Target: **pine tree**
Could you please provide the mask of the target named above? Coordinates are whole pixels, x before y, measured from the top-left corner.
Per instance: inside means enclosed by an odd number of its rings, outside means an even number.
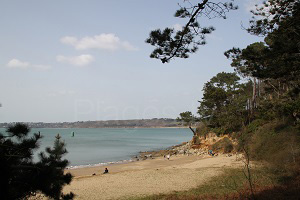
[[[179,8],[174,15],[175,17],[185,19],[187,20],[186,24],[183,26],[181,30],[176,30],[173,28],[168,27],[162,30],[158,29],[151,31],[148,38],[146,39],[146,43],[147,43],[155,47],[155,48],[150,55],[151,58],[160,59],[162,63],[168,63],[171,59],[176,58],[188,58],[190,54],[194,53],[198,50],[199,46],[206,44],[206,35],[211,33],[216,29],[211,26],[204,26],[200,21],[205,15],[208,19],[217,18],[222,18],[226,19],[226,13],[232,10],[236,10],[237,6],[233,4],[233,0],[215,2],[206,0],[202,0],[191,3],[190,1],[183,1],[184,6],[180,6],[180,10]]]
[[[37,163],[33,161],[33,154],[39,147],[39,142],[42,137],[40,134],[34,134],[33,136],[29,137],[30,130],[28,126],[22,123],[18,123],[13,126],[11,126],[6,130],[7,134],[0,134],[0,171],[1,175],[0,184],[1,189],[0,192],[0,198],[6,200],[25,199],[37,192],[39,192],[47,196],[56,200],[61,199],[73,199],[74,195],[73,193],[67,194],[63,194],[62,191],[63,186],[70,183],[72,179],[72,175],[70,173],[64,174],[64,170],[68,164],[68,160],[62,158],[63,155],[67,153],[64,142],[62,142],[60,137],[58,134],[56,137],[53,148],[46,148],[46,153],[43,152],[39,154],[40,159]]]

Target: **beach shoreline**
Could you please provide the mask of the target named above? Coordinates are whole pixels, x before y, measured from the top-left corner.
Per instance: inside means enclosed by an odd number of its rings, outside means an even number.
[[[142,152],[129,162],[121,162],[112,164],[69,169],[64,171],[70,173],[75,177],[69,186],[64,187],[64,193],[72,192],[76,194],[76,199],[125,199],[163,193],[170,193],[176,191],[180,191],[192,189],[204,184],[214,177],[222,174],[225,168],[243,167],[243,163],[238,158],[239,155],[234,156],[231,154],[215,154],[219,156],[212,156],[208,154],[209,145],[196,145],[189,141],[160,150],[152,151]],[[109,172],[107,175],[102,172],[108,167]]]
[[[139,161],[143,160],[150,159],[157,157],[160,157],[164,155],[170,154],[171,155],[175,153],[173,152],[178,152],[178,148],[182,147],[187,144],[191,142],[189,141],[187,142],[183,142],[179,144],[170,146],[170,147],[165,148],[146,151],[141,151],[134,155],[129,159],[119,160],[106,162],[100,163],[91,164],[75,165],[68,166],[66,169],[68,170],[80,168],[100,167],[109,166],[107,165],[124,164]]]
[[[169,193],[175,191],[180,191],[194,188],[208,181],[214,177],[222,174],[224,168],[241,167],[243,162],[237,160],[235,156],[220,155],[215,157],[212,157],[207,155],[201,156],[193,155],[189,156],[185,155],[174,155],[168,160],[163,157],[158,157],[151,159],[143,160],[129,163],[115,164],[104,166],[73,169],[65,170],[73,174],[74,178],[70,185],[69,185],[64,188],[64,192],[73,192],[77,195],[75,199],[115,199],[137,197],[148,195],[163,193]],[[108,168],[109,172],[108,174],[103,174],[105,168]]]

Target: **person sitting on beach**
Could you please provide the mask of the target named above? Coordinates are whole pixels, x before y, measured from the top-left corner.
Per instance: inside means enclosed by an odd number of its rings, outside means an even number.
[[[170,158],[170,154],[168,154],[167,157],[168,161]]]
[[[209,150],[209,155],[213,156],[217,156],[217,154],[211,150]]]
[[[106,167],[103,173],[104,174],[110,173],[109,172],[107,168]]]

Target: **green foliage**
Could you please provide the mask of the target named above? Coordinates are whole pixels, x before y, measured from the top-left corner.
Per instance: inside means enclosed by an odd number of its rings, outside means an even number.
[[[281,104],[279,108],[278,109],[278,114],[282,116],[286,116],[289,119],[291,119],[297,123],[299,123],[300,115],[300,98],[296,98],[298,99],[290,100],[290,99]]]
[[[176,119],[178,122],[182,122],[185,124],[183,125],[189,126],[193,123],[197,121],[197,118],[189,111],[185,111],[187,112],[183,112],[179,114],[181,116]]]
[[[253,121],[245,128],[247,129],[243,130],[244,132],[249,133],[255,133],[263,124],[264,126],[264,120],[260,119],[257,119]]]
[[[264,58],[263,56],[266,50],[266,47],[263,42],[259,42],[248,45],[245,49],[242,50],[235,48],[229,50],[224,53],[227,58],[232,59],[232,61],[231,66],[234,67],[236,72],[243,76],[253,76],[257,77],[261,74],[260,72],[260,68],[262,67],[261,63],[263,62]]]
[[[236,151],[241,152],[243,152],[245,149],[248,150],[249,143],[252,139],[253,136],[257,131],[260,127],[267,123],[265,120],[260,119],[256,119],[243,128],[240,132],[237,132],[234,136],[234,138],[238,140],[238,143],[236,147]]]
[[[198,135],[194,135],[192,140],[193,142],[193,144],[197,145],[201,144],[201,141]]]
[[[196,133],[195,130],[191,127],[194,122],[198,121],[198,119],[189,111],[185,111],[187,112],[180,113],[180,117],[177,118],[178,123],[179,122],[184,122],[182,123],[186,126],[189,126],[190,129],[193,133],[195,137]]]
[[[259,128],[253,135],[250,143],[249,144],[250,154],[254,160],[262,160],[266,161],[272,165],[272,166],[281,171],[293,171],[293,169],[299,167],[300,159],[300,139],[299,130],[288,125],[288,124],[278,122],[274,122],[265,125]]]
[[[226,128],[222,126],[221,126],[219,127],[210,128],[210,131],[216,134],[218,137],[224,135],[225,134],[229,134],[232,132]]]
[[[210,130],[207,125],[208,124],[203,123],[205,122],[200,122],[197,127],[196,130],[197,135],[201,137],[206,137],[206,136],[209,132]]]
[[[232,1],[215,3],[207,0],[203,0],[191,6],[191,2],[186,6],[181,7],[180,9],[175,12],[175,17],[187,19],[188,21],[184,27],[180,30],[176,30],[176,31],[172,28],[166,28],[163,30],[158,29],[150,32],[149,38],[145,41],[155,47],[155,48],[149,57],[153,58],[160,59],[162,63],[166,63],[170,61],[173,57],[184,58],[188,58],[190,53],[194,53],[198,50],[198,46],[206,44],[205,35],[209,34],[215,30],[212,26],[206,27],[202,26],[200,22],[200,17],[205,16],[209,18],[213,18],[217,17],[226,18],[226,13],[232,10],[238,9],[233,5]]]
[[[212,150],[215,151],[220,152],[222,151],[224,153],[228,153],[232,152],[234,148],[233,144],[229,138],[228,137],[224,137],[224,138],[217,142],[212,146]]]
[[[214,30],[213,26],[202,30],[201,32],[202,36],[200,41],[194,41],[194,36],[191,28],[187,28],[181,31],[177,31],[174,35],[174,29],[170,28],[166,28],[162,31],[158,29],[151,32],[149,38],[145,42],[157,47],[153,51],[150,56],[152,58],[160,59],[162,63],[168,62],[173,57],[188,58],[190,53],[193,53],[197,51],[199,45],[205,45],[204,35],[210,33]],[[198,24],[193,24],[193,26],[198,26]],[[184,42],[185,46],[180,44]]]
[[[208,82],[205,85],[203,89],[203,97],[198,108],[198,112],[201,120],[205,122],[209,128],[214,129],[217,133],[221,134],[228,133],[239,130],[243,126],[247,119],[247,111],[245,108],[248,96],[249,96],[247,90],[252,86],[247,83],[239,83],[240,78],[234,73],[227,73],[223,72],[219,73]]]
[[[241,50],[235,47],[224,54],[232,60],[232,65],[238,73],[245,77],[251,77],[258,78],[261,84],[257,89],[260,93],[253,93],[253,98],[256,100],[253,105],[255,109],[254,118],[272,121],[276,119],[288,120],[295,124],[299,124],[300,114],[299,109],[300,89],[300,56],[299,58],[300,50],[300,5],[299,1],[293,0],[270,0],[265,2],[263,6],[258,8],[253,13],[261,18],[257,20],[253,19],[250,27],[248,31],[255,34],[262,34],[266,36],[264,42],[255,43],[248,45],[245,49]]]
[[[278,119],[290,122],[291,125],[299,123],[300,115],[300,97],[296,98],[293,99],[286,95],[283,95],[278,98],[268,99],[262,99],[257,107],[256,114],[256,118],[261,119],[266,121],[270,121]]]
[[[259,35],[265,35],[276,30],[281,23],[285,21],[290,17],[295,15],[295,11],[298,9],[299,5],[300,4],[298,0],[269,0],[264,2],[262,6],[257,5],[255,10],[251,11],[252,12],[254,16],[259,16],[258,20],[253,17],[253,18],[250,22],[250,27],[248,28],[248,32],[252,34]],[[294,24],[291,24],[291,28],[294,25]],[[294,23],[296,24],[297,22]]]
[[[39,141],[41,138],[40,134],[35,134],[31,137],[28,136],[30,130],[26,124],[17,123],[16,125],[12,126],[7,129],[7,135],[0,134],[0,171],[1,175],[0,184],[1,188],[0,193],[1,198],[5,200],[9,200],[27,198],[33,193],[40,192],[53,199],[73,199],[73,193],[67,194],[62,194],[62,189],[65,184],[69,184],[72,180],[72,176],[70,173],[64,174],[64,170],[68,164],[68,160],[62,160],[62,157],[66,152],[64,143],[60,141],[60,137],[56,138],[53,148],[47,148],[45,153],[40,153],[40,161],[36,162],[33,161],[33,153],[39,146]]]
[[[270,15],[265,16],[266,20],[258,20],[255,22],[267,27],[270,26],[273,28],[265,28],[270,31],[265,32],[266,37],[265,39],[265,43],[257,43],[251,44],[245,49],[241,50],[234,48],[226,52],[225,55],[233,60],[232,65],[234,67],[240,72],[245,75],[250,75],[258,78],[265,79],[271,78],[274,79],[284,79],[284,80],[294,84],[299,84],[298,79],[300,72],[299,66],[300,62],[299,54],[300,50],[299,42],[300,38],[299,31],[300,33],[300,5],[299,1],[293,0],[268,0],[265,5],[266,9],[262,9],[257,13],[262,13],[267,12],[274,15],[270,17]],[[253,30],[256,28],[253,27],[249,29]]]
[[[290,191],[293,197],[299,197],[300,145],[300,66],[300,0],[267,0],[252,13],[259,18],[250,20],[249,33],[265,36],[264,41],[250,44],[245,49],[233,48],[224,53],[232,61],[231,65],[239,75],[232,73],[219,73],[204,85],[203,92],[203,97],[198,108],[198,112],[202,124],[197,129],[197,134],[203,136],[210,131],[220,134],[235,132],[234,136],[240,141],[237,149],[244,152],[247,161],[249,161],[249,154],[251,159],[267,162],[276,172],[280,172],[279,176],[284,177],[289,174],[296,181],[288,184],[297,190],[296,192],[287,187],[276,187],[255,195],[259,197],[267,197],[271,194],[273,198],[286,197],[286,191]],[[214,150],[223,150],[228,153],[234,148],[230,142],[225,139],[214,144]],[[183,196],[173,195],[169,199],[202,199],[198,196]],[[189,16],[188,10],[183,8],[177,12],[176,16],[184,18]],[[162,55],[167,55],[166,62],[175,55],[169,54],[161,50]],[[239,76],[251,80],[241,83]],[[252,171],[248,166],[248,181]],[[239,199],[246,199],[246,196],[239,196]]]

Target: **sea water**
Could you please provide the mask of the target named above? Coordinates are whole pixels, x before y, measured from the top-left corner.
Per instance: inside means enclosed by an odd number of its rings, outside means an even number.
[[[171,146],[176,145],[191,140],[192,134],[190,130],[182,128],[102,128],[58,129],[48,129],[44,128],[42,129],[31,129],[31,133],[36,133],[40,132],[43,137],[40,141],[40,148],[35,154],[35,160],[38,160],[38,153],[42,150],[44,151],[46,147],[52,147],[57,134],[61,135],[61,140],[65,142],[68,153],[64,157],[70,161],[69,167],[73,168],[76,167],[80,167],[98,165],[130,161],[132,157],[136,155],[141,151],[148,151],[161,149],[165,149]],[[4,133],[5,129],[1,129],[0,132]],[[74,138],[72,136],[74,131]]]

